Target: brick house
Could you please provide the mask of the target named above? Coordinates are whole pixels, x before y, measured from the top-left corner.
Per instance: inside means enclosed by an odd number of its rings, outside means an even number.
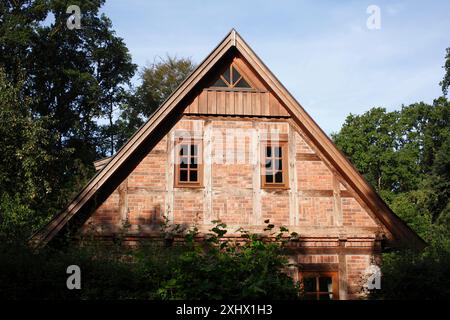
[[[124,239],[131,242],[156,238],[160,235],[159,224],[164,217],[171,223],[188,226],[196,225],[200,232],[208,232],[214,219],[227,223],[229,232],[241,227],[260,233],[267,219],[275,225],[288,227],[289,231],[299,233],[299,240],[292,244],[291,259],[302,267],[291,271],[295,279],[302,279],[314,298],[350,299],[357,297],[361,290],[361,281],[368,266],[379,263],[381,251],[391,247],[423,248],[425,244],[402,220],[395,215],[305,111],[236,32],[232,30],[193,72],[114,156],[95,163],[98,172],[71,203],[45,227],[32,237],[33,246],[41,247],[69,232],[76,238],[88,235],[99,240],[110,239],[125,230]]]

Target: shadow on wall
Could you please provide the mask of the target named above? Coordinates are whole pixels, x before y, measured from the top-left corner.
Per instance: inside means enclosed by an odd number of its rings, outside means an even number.
[[[178,224],[170,224],[168,219],[165,215],[160,205],[156,205],[149,209],[132,211],[128,211],[126,215],[126,220],[122,222],[114,217],[88,221],[74,238],[84,243],[97,241],[102,242],[112,241],[114,243],[119,243],[128,242],[136,246],[139,242],[152,240],[169,242],[173,242],[174,238],[185,235],[190,230],[195,227],[195,223],[191,225],[186,223]],[[120,215],[119,212],[115,212],[111,215]]]

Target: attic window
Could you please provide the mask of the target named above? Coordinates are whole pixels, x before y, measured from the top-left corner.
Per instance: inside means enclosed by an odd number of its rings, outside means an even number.
[[[225,70],[216,81],[213,85],[213,87],[230,88],[252,88],[239,72],[233,65],[229,65],[231,66]]]

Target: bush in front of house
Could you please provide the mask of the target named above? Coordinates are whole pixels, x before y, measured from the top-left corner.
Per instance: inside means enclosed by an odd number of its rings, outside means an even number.
[[[204,241],[195,241],[196,236],[195,232],[187,232],[185,244],[167,247],[151,244],[132,249],[120,245],[106,246],[95,245],[62,249],[46,248],[35,254],[25,245],[1,242],[0,249],[0,300],[43,299],[55,300],[78,299],[143,299],[147,300],[162,299],[294,299],[298,297],[298,287],[284,271],[288,265],[282,251],[282,241],[264,241],[260,237],[241,230],[244,240],[239,243],[224,240],[226,225],[218,223]],[[66,272],[69,265],[78,265],[81,271],[81,289],[68,290],[66,283],[70,274]]]
[[[214,232],[208,236],[204,243],[200,247],[191,241],[192,249],[183,253],[175,265],[172,275],[163,285],[159,291],[161,298],[166,299],[293,299],[299,298],[299,286],[284,272],[288,266],[288,262],[282,252],[283,234],[288,231],[281,226],[279,234],[272,234],[271,241],[259,235],[253,234],[241,229],[239,231],[244,241],[240,242],[224,240],[223,236],[227,233],[225,224],[219,222],[212,230]],[[271,231],[274,226],[269,224],[265,231]]]

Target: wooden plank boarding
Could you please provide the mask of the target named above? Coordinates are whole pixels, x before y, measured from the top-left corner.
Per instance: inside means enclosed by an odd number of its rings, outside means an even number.
[[[208,113],[207,102],[207,92],[203,90],[199,97],[199,111],[197,111],[201,114],[206,114]]]
[[[183,114],[190,115],[196,114],[209,115],[251,116],[262,117],[289,117],[288,113],[285,109],[279,102],[270,92],[266,91],[245,90],[205,89],[186,107]]]

